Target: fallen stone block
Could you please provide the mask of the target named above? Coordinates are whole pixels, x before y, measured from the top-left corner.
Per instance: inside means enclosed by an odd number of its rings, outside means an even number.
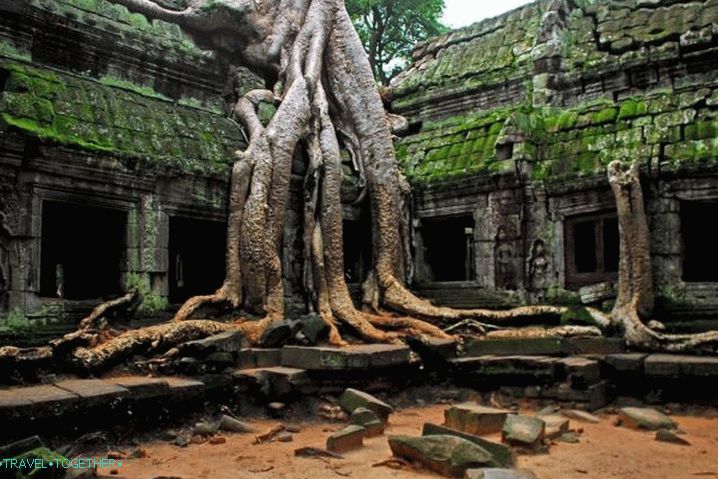
[[[670,417],[651,408],[627,407],[619,409],[618,416],[624,426],[634,429],[642,429],[655,431],[661,429],[668,429],[670,430],[678,428],[676,424]]]
[[[573,388],[582,389],[587,389],[588,387],[597,383],[601,380],[600,366],[598,361],[579,357],[568,357],[560,360],[559,362],[564,368],[568,380]]]
[[[549,439],[554,439],[569,431],[569,420],[563,416],[555,415],[541,415],[538,417],[545,422],[545,437]]]
[[[445,410],[445,426],[472,434],[479,435],[490,434],[500,432],[510,411],[483,406],[473,403],[463,403],[450,407]]]
[[[383,434],[384,430],[384,424],[383,422],[374,411],[366,408],[357,408],[351,413],[350,418],[351,424],[361,426],[365,428],[365,433],[366,437],[374,437]]]
[[[536,450],[543,446],[543,442],[545,435],[545,423],[542,419],[533,417],[517,415],[508,415],[502,429],[502,440],[507,443],[514,445]]]
[[[588,412],[575,409],[568,409],[566,410],[561,410],[561,414],[565,417],[576,420],[582,422],[597,424],[602,420],[597,416]]]
[[[277,348],[282,346],[287,343],[289,339],[293,336],[293,328],[289,321],[281,320],[277,320],[270,323],[261,336],[259,342],[260,345],[265,348]]]
[[[516,460],[514,451],[509,447],[505,445],[487,440],[479,436],[459,431],[446,427],[429,423],[425,423],[422,432],[422,436],[445,435],[460,437],[469,441],[484,449],[492,455],[493,459],[493,467],[509,468],[515,465]]]
[[[219,429],[230,432],[239,433],[249,433],[256,431],[250,425],[244,422],[227,415],[223,415],[219,422]]]
[[[684,439],[674,432],[666,429],[661,429],[656,432],[655,439],[658,441],[681,445],[690,446],[690,442]]]
[[[560,442],[573,444],[581,442],[580,441],[580,435],[576,432],[570,431],[560,435],[557,439]]]
[[[350,414],[359,408],[365,408],[375,412],[385,423],[388,419],[389,415],[393,413],[393,408],[389,405],[375,397],[365,392],[350,388],[347,388],[339,398],[339,404]]]
[[[446,435],[414,437],[404,436],[389,436],[389,444],[393,454],[398,457],[419,462],[429,469],[445,476],[462,478],[468,469],[491,466],[493,459],[488,451],[465,439],[459,437]]]
[[[340,453],[363,447],[363,439],[365,435],[365,430],[363,427],[355,425],[349,425],[343,429],[334,433],[327,438],[326,449],[330,451]]]
[[[484,468],[486,469],[471,469],[466,471],[465,479],[538,479],[536,475],[527,470],[521,469]]]
[[[201,436],[209,436],[214,434],[218,432],[219,428],[220,427],[218,423],[202,422],[195,423],[193,430],[193,434]]]

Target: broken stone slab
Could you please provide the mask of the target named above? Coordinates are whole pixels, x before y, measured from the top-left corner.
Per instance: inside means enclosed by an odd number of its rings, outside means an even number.
[[[545,422],[545,437],[549,439],[554,439],[569,431],[569,421],[565,416],[553,415],[541,415],[538,417]]]
[[[355,425],[350,425],[334,433],[327,438],[326,447],[327,450],[338,453],[344,452],[363,447],[363,439],[365,435],[365,430],[363,427]]]
[[[621,354],[611,354],[604,357],[603,361],[608,367],[610,369],[618,373],[629,373],[639,375],[643,375],[644,369],[644,363],[647,356],[646,354],[636,353],[623,353]]]
[[[219,424],[219,429],[226,431],[237,433],[248,433],[256,431],[250,425],[244,422],[227,415],[223,415],[220,419]]]
[[[470,469],[466,471],[465,479],[538,479],[537,476],[530,471],[523,469],[484,468],[486,469]]]
[[[342,408],[350,414],[359,408],[365,408],[375,412],[383,422],[387,422],[389,415],[393,413],[394,409],[389,405],[375,397],[367,393],[351,388],[347,388],[342,394],[339,399],[339,403]]]
[[[293,335],[293,328],[289,321],[282,320],[278,320],[270,323],[261,336],[259,342],[260,346],[267,348],[277,348],[281,347],[288,342],[288,341]]]
[[[105,380],[126,389],[129,391],[131,397],[137,399],[144,399],[148,398],[166,396],[170,394],[170,388],[166,379],[160,378],[155,378],[136,376],[128,376],[126,377],[121,377],[109,378]]]
[[[55,386],[75,394],[81,398],[84,406],[96,407],[97,406],[109,406],[113,403],[125,397],[129,396],[129,390],[123,387],[102,380],[94,379],[77,379],[75,380],[66,380],[56,383]]]
[[[505,468],[514,466],[516,461],[515,454],[511,448],[505,445],[487,440],[479,436],[459,431],[446,427],[429,423],[425,423],[422,432],[422,436],[445,435],[460,437],[473,443],[489,452],[493,458],[493,462],[492,466]]]
[[[623,425],[633,429],[642,429],[655,431],[662,429],[667,429],[672,430],[677,428],[676,423],[668,416],[651,408],[627,407],[619,409],[618,414]]]
[[[656,433],[655,439],[658,441],[663,442],[681,445],[690,446],[690,442],[684,439],[674,432],[666,429],[659,429]]]
[[[289,367],[295,367],[310,370],[322,371],[343,370],[364,370],[374,368],[380,368],[402,366],[410,363],[410,350],[407,346],[399,345],[360,345],[343,348],[327,347],[317,347],[287,346],[282,349],[282,365]]]
[[[596,424],[600,422],[601,418],[595,415],[588,412],[576,409],[565,409],[561,411],[561,415],[570,419],[576,420],[577,421]]]
[[[215,352],[222,352],[237,353],[242,349],[251,346],[243,333],[239,331],[230,331],[222,333],[204,338],[205,339],[190,341],[179,345],[180,355],[200,358],[204,358]]]
[[[560,442],[573,444],[581,442],[580,441],[580,436],[577,432],[571,431],[570,431],[560,435],[557,439]]]
[[[201,436],[210,436],[218,432],[220,427],[219,423],[203,422],[199,422],[195,424],[193,430],[193,434]]]
[[[514,445],[524,447],[535,450],[543,446],[543,441],[545,437],[545,432],[546,424],[543,419],[528,416],[516,415],[508,415],[502,429],[502,441]]]
[[[476,435],[482,435],[500,432],[510,411],[506,410],[487,407],[474,403],[464,403],[452,406],[445,410],[445,425],[454,429]]]
[[[374,411],[366,408],[357,408],[351,413],[350,418],[351,424],[361,426],[365,428],[366,437],[374,437],[383,434],[384,430],[384,423]]]
[[[419,462],[429,469],[440,474],[450,477],[463,477],[468,469],[491,466],[494,458],[488,451],[465,439],[456,436],[444,435],[430,435],[420,437],[398,436],[389,436],[389,444],[392,452],[395,456]]]

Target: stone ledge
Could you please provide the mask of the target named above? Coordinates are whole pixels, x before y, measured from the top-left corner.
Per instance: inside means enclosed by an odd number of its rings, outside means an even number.
[[[383,345],[363,345],[344,348],[318,347],[307,347],[287,346],[282,349],[282,366],[293,367],[316,371],[341,370],[363,370],[373,368],[400,366],[411,363],[410,349],[405,346]]]
[[[687,377],[694,378],[698,377],[713,378],[718,377],[718,358],[712,357],[704,357],[662,354],[650,354],[644,361],[645,372],[647,376],[660,377]]]

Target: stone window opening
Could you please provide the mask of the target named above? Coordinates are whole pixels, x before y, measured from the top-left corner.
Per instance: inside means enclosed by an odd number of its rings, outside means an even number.
[[[127,216],[125,212],[102,207],[52,201],[43,201],[42,208],[41,253],[40,270],[40,295],[44,297],[53,297],[71,300],[86,300],[116,296],[122,292],[120,269],[126,242],[126,234]]]
[[[471,215],[423,219],[421,228],[424,247],[424,255],[425,261],[431,272],[432,280],[438,282],[458,282],[475,280],[476,274],[474,264],[475,253],[474,234],[475,221]]]
[[[680,211],[681,221],[681,229],[683,248],[683,281],[688,282],[718,282],[718,249],[713,235],[709,233],[711,229],[710,221],[715,218],[718,211],[718,201],[686,201],[681,203]]]
[[[168,282],[169,300],[173,303],[180,303],[193,296],[213,293],[221,286],[225,275],[225,265],[226,223],[222,222],[172,216],[169,222],[169,237],[168,246],[169,261]]]
[[[619,247],[618,220],[615,212],[585,215],[569,218],[565,221],[566,269],[566,279],[567,287],[574,288],[606,281],[616,280],[617,276],[619,259]]]

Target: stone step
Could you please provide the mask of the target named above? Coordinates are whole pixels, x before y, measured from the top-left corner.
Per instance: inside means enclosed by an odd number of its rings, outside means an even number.
[[[281,366],[299,368],[314,371],[353,370],[363,370],[396,367],[407,365],[411,363],[411,351],[409,347],[400,345],[392,345],[377,344],[373,345],[364,345],[350,346],[345,348],[284,346],[281,352]]]
[[[607,338],[534,338],[530,339],[518,338],[516,339],[491,339],[468,341],[465,347],[466,356],[499,355],[509,356],[518,355],[542,355],[555,356],[616,354],[625,352],[625,345],[621,339]]]

